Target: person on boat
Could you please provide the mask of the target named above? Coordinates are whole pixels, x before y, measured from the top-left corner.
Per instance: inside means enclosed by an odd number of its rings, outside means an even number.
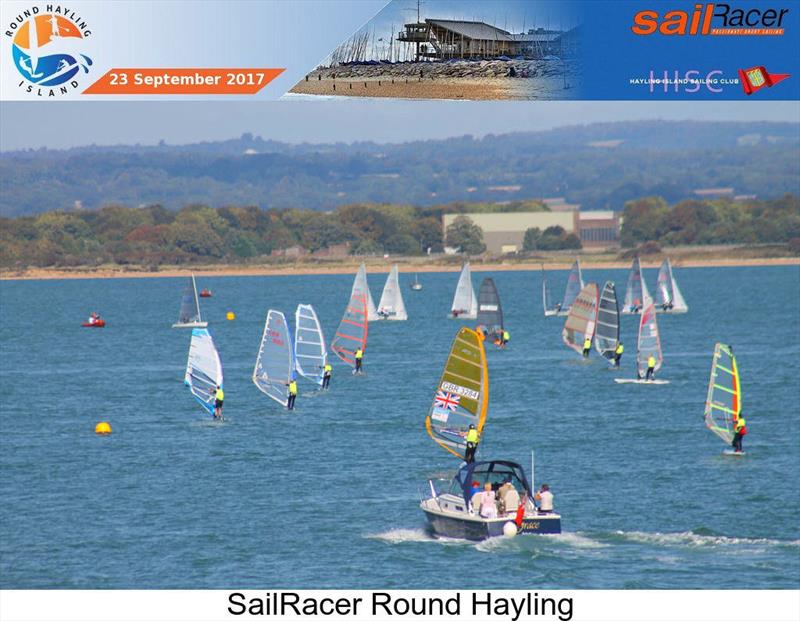
[[[624,351],[624,347],[622,342],[618,341],[617,345],[614,352],[614,366],[619,368],[622,355]]]
[[[457,318],[461,312],[461,311],[457,309],[453,309],[452,312],[452,316],[455,318]]]
[[[474,461],[476,449],[479,442],[479,434],[474,424],[470,424],[465,438],[466,442],[465,455],[465,462],[469,464]]]
[[[391,315],[385,309],[381,308],[377,311],[379,316],[383,319],[387,319]]]
[[[553,495],[547,484],[542,484],[540,488],[533,497],[535,501],[539,502],[538,511],[540,513],[553,513]]]
[[[733,450],[737,453],[743,453],[742,442],[742,438],[747,432],[745,419],[739,414],[734,426],[734,437],[732,443]]]
[[[633,303],[631,310],[633,312],[637,312],[641,310],[641,302],[639,299],[635,299]]]
[[[502,332],[501,341],[501,347],[505,347],[505,346],[510,340],[510,335],[509,331],[504,329]]]
[[[323,368],[323,376],[322,389],[327,389],[329,388],[332,372],[332,367],[327,360]]]
[[[100,319],[99,315],[95,312],[92,312],[89,317],[88,322],[90,325],[97,323]]]
[[[656,361],[655,357],[651,354],[648,359],[648,365],[646,373],[645,380],[651,380],[655,379],[654,376],[655,371]]]
[[[215,398],[214,405],[214,418],[218,419],[222,419],[222,413],[224,397],[224,392],[220,385],[217,385],[215,390],[212,389]]]
[[[497,518],[496,494],[492,489],[491,483],[487,482],[484,486],[484,490],[481,497],[480,510],[480,516],[484,518]]]
[[[355,367],[354,373],[361,373],[362,371],[363,349],[359,346],[354,353]]]
[[[297,382],[293,377],[286,385],[288,386],[288,391],[287,410],[293,410],[295,402],[298,393]]]
[[[588,358],[591,350],[591,345],[592,341],[591,337],[587,336],[584,341],[583,346],[583,356],[584,358]]]

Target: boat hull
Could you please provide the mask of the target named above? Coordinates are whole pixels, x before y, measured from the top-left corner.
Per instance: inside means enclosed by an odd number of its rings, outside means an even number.
[[[431,528],[437,536],[475,541],[480,541],[493,537],[504,536],[503,530],[506,523],[515,521],[513,516],[498,518],[487,519],[474,515],[449,515],[444,512],[426,507],[423,502],[422,508]],[[522,535],[535,534],[561,534],[561,517],[557,514],[542,514],[532,516],[526,515],[517,533]]]
[[[180,323],[180,322],[172,325],[172,328],[204,328],[208,326],[208,322],[198,322]]]
[[[93,323],[85,322],[81,324],[82,327],[89,328],[101,328],[105,327],[106,324],[104,320],[100,320]]]

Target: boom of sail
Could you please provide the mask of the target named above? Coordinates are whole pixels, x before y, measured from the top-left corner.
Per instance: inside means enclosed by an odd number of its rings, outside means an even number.
[[[327,361],[327,352],[323,333],[313,305],[299,304],[296,310],[295,319],[295,333],[294,350],[295,368],[301,376],[321,386],[323,381],[324,367]]]
[[[572,304],[562,332],[562,340],[569,347],[579,353],[583,352],[585,340],[594,338],[597,323],[599,300],[599,290],[597,284],[589,283],[582,288]]]
[[[684,299],[673,274],[669,258],[666,258],[659,269],[657,284],[656,299],[655,303],[658,311],[677,313],[684,313],[688,311],[688,307]]]
[[[498,334],[502,333],[504,327],[503,318],[503,313],[498,292],[492,278],[486,277],[482,282],[479,290],[478,301],[477,323],[487,329],[490,334]]]
[[[366,299],[367,318],[370,322],[379,319],[373,299],[368,285],[365,264],[362,263],[356,275],[351,292],[351,297],[359,293],[364,294]]]
[[[604,286],[600,298],[597,320],[597,326],[595,336],[595,347],[598,352],[613,365],[614,361],[614,353],[618,344],[620,327],[619,322],[619,310],[614,282],[607,281]]]
[[[455,317],[467,319],[476,319],[478,310],[478,300],[473,287],[471,279],[471,272],[469,263],[465,263],[461,271],[451,308],[450,317]]]
[[[207,326],[207,322],[203,322],[200,314],[199,303],[194,275],[191,275],[183,292],[179,314],[179,320],[171,327],[176,328],[190,327],[193,328],[203,328]]]
[[[342,361],[355,368],[355,351],[360,347],[362,351],[366,349],[368,329],[367,306],[366,296],[362,293],[353,293],[331,344],[331,349]]]
[[[465,438],[470,424],[474,424],[481,436],[487,415],[489,391],[489,379],[482,334],[463,326],[456,335],[433,397],[433,401],[425,421],[426,429],[433,440],[443,448],[463,460],[466,446]]]
[[[622,314],[639,314],[644,306],[645,299],[651,297],[647,288],[646,283],[643,278],[640,262],[637,256],[633,261],[629,274]]]
[[[637,351],[637,369],[639,377],[644,378],[648,367],[648,361],[651,354],[655,359],[656,363],[654,368],[656,372],[661,368],[663,361],[663,357],[658,327],[656,317],[656,310],[652,299],[648,295],[644,301],[644,307],[641,314],[638,338]]]
[[[193,328],[184,380],[184,384],[189,388],[193,396],[208,413],[213,415],[216,389],[219,385],[224,391],[222,363],[210,332],[205,328]]]
[[[398,266],[394,264],[387,278],[377,310],[377,314],[380,319],[395,320],[407,320],[408,318],[399,284]]]
[[[558,310],[558,315],[568,315],[572,305],[578,295],[585,285],[582,276],[581,267],[578,259],[573,264],[568,277],[568,281],[562,303]]]
[[[270,309],[267,315],[265,326],[252,378],[256,386],[265,394],[276,401],[286,406],[288,402],[288,384],[294,375],[295,365],[294,361],[291,334],[283,312]]]
[[[714,352],[705,408],[705,422],[707,427],[728,445],[732,443],[734,435],[734,427],[742,411],[741,392],[741,387],[737,363],[731,347],[717,342]]]

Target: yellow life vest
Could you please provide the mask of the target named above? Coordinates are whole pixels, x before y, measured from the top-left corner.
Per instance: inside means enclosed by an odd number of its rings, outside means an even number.
[[[360,348],[356,350],[354,355],[355,359],[362,359],[363,355],[363,352],[361,348]]]
[[[297,384],[295,380],[291,380],[289,384],[289,394],[292,395],[297,395]]]
[[[466,436],[466,442],[473,443],[477,443],[479,439],[479,435],[477,430],[475,429],[469,429]]]
[[[510,335],[508,331],[504,331],[503,334],[503,339],[507,341],[511,340],[510,339]]]
[[[326,363],[324,366],[324,372],[327,373],[331,373],[332,369],[332,367],[330,364],[326,362]]]
[[[735,425],[735,431],[739,431],[746,426],[745,418],[739,417]]]
[[[584,349],[589,349],[591,346],[591,340],[590,338],[586,338],[584,342]]]
[[[220,388],[219,387],[216,391],[215,395],[215,399],[221,401],[225,400],[224,399],[224,391]]]
[[[656,359],[651,354],[648,359],[648,368],[655,368],[656,364]]]
[[[616,349],[615,352],[617,354],[621,354],[624,352],[624,348],[622,344],[619,344]]]

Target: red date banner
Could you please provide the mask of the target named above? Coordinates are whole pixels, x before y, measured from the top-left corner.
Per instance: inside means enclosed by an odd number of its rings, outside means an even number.
[[[116,68],[110,70],[85,90],[83,94],[111,95],[254,95],[283,72],[283,68],[251,69],[229,68],[225,69],[179,68],[138,69],[134,68]]]

